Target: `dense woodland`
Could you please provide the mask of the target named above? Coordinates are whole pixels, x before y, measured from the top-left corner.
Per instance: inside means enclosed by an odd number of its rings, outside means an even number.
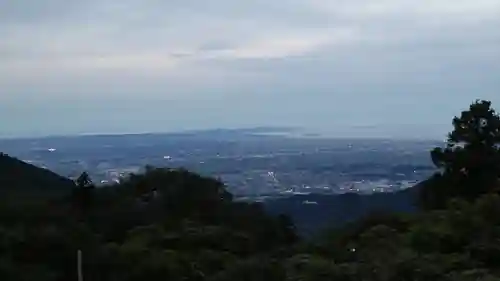
[[[203,177],[185,170],[148,168],[144,174],[132,174],[125,182],[97,189],[86,173],[73,183],[48,171],[28,165],[6,155],[0,155],[0,280],[39,281],[77,280],[77,251],[82,250],[83,280],[98,281],[208,280],[215,281],[315,280],[366,281],[500,280],[500,182],[500,119],[488,101],[477,101],[453,120],[453,127],[446,146],[431,151],[431,158],[440,172],[415,187],[415,203],[420,211],[413,214],[396,214],[376,212],[358,221],[326,230],[316,237],[305,239],[299,236],[291,219],[286,216],[270,216],[259,203],[236,202],[220,181]]]

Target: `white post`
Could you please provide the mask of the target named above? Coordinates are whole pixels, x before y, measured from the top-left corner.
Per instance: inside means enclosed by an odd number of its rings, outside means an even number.
[[[79,250],[77,252],[77,263],[78,277],[78,281],[83,281],[82,264],[82,252],[83,251]]]

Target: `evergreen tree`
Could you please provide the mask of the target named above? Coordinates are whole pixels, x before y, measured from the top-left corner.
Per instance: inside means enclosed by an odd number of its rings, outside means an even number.
[[[494,191],[498,188],[498,180],[500,176],[500,117],[491,106],[491,101],[479,100],[470,105],[469,109],[462,112],[460,116],[453,119],[453,131],[449,133],[447,143],[444,148],[437,147],[431,151],[431,157],[433,162],[441,171],[422,187],[421,201],[426,207],[435,208],[445,207],[448,198],[457,197],[469,200],[474,200],[481,195]]]
[[[78,188],[83,188],[93,186],[93,183],[88,173],[86,172],[84,172],[77,178],[76,183]]]

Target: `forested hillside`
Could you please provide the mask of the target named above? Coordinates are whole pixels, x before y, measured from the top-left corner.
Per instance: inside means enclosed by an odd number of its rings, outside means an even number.
[[[2,153],[0,156],[0,194],[7,193],[36,194],[34,193],[57,194],[61,195],[68,192],[75,185],[72,181],[56,174],[48,170],[39,168],[14,158]]]
[[[77,280],[77,251],[82,250],[82,271],[84,280],[120,281],[191,280],[229,281],[240,280],[312,280],[374,280],[380,281],[423,280],[500,280],[500,198],[498,194],[500,173],[500,118],[487,101],[477,101],[453,120],[453,128],[446,147],[434,149],[430,155],[440,171],[411,191],[417,207],[411,214],[376,212],[342,227],[334,226],[313,239],[306,240],[300,237],[292,220],[285,215],[271,215],[258,203],[236,202],[220,181],[182,170],[147,168],[145,174],[132,174],[125,182],[96,189],[86,172],[74,184],[49,172],[5,156],[1,157],[0,180],[3,199],[0,206],[0,280],[50,281]],[[9,196],[20,192],[37,195],[27,199]]]

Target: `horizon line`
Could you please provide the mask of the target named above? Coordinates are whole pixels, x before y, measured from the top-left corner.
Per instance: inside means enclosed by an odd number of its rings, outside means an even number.
[[[203,129],[193,129],[170,131],[155,131],[112,133],[80,133],[58,134],[54,134],[35,136],[0,136],[0,140],[14,141],[17,140],[31,140],[54,139],[66,139],[92,137],[119,137],[142,136],[165,135],[188,135],[213,132],[221,131],[222,132],[231,132],[240,133],[244,135],[267,137],[302,138],[307,139],[354,139],[358,140],[362,139],[371,140],[385,140],[408,141],[438,141],[442,142],[444,140],[434,137],[405,137],[383,136],[350,136],[346,135],[330,136],[320,132],[313,132],[301,127],[291,126],[257,126],[253,127],[225,128],[218,127]],[[293,135],[293,133],[298,133],[298,135]]]

